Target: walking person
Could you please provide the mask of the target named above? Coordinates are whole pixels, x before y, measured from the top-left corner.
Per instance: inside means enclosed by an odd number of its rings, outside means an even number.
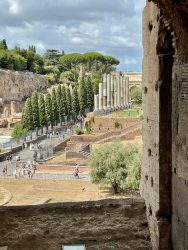
[[[5,164],[5,166],[3,168],[3,176],[6,177],[7,175],[7,164]]]
[[[75,178],[75,179],[79,179],[79,174],[80,172],[78,166],[76,166],[74,171],[73,174]]]

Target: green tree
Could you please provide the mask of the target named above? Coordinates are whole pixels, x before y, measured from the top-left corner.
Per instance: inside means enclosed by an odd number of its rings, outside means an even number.
[[[53,87],[51,96],[52,104],[52,110],[53,124],[56,125],[59,120],[59,116],[57,103],[56,94],[55,87],[54,89]]]
[[[61,56],[59,60],[60,60],[61,64],[68,69],[70,69],[79,65],[80,63],[81,65],[84,61],[84,59],[82,55],[83,54],[77,53],[72,53],[68,54]]]
[[[75,77],[73,73],[70,71],[65,71],[61,73],[60,77],[60,81],[63,82],[64,82],[65,79],[69,81],[70,82],[74,82]]]
[[[60,83],[56,89],[56,93],[57,105],[59,118],[60,124],[63,120],[63,118],[65,113],[65,109],[64,102],[62,98],[63,98],[62,95],[62,89]]]
[[[142,102],[142,91],[141,87],[136,87],[138,86],[134,87],[133,87],[130,94],[131,96],[132,102],[135,104],[141,104]]]
[[[87,92],[85,84],[84,78],[83,76],[80,80],[79,87],[79,101],[81,115],[82,113],[83,115],[87,106]]]
[[[34,66],[34,62],[35,58],[34,60],[35,56],[35,52],[31,50],[28,50],[27,53],[27,59],[26,57],[27,61],[27,69],[28,71],[32,71]]]
[[[86,79],[86,83],[87,99],[87,109],[88,107],[91,112],[93,110],[94,102],[94,93],[90,77],[88,76]]]
[[[11,134],[13,138],[18,138],[24,135],[27,135],[28,131],[26,128],[25,129],[22,123],[16,123],[13,129],[12,134]]]
[[[43,56],[44,60],[45,66],[56,66],[60,64],[59,59],[61,55],[59,51],[54,49],[47,49],[44,54]]]
[[[37,92],[33,92],[32,96],[31,97],[32,110],[33,116],[33,122],[34,128],[40,127],[39,114],[38,99],[38,94]]]
[[[124,190],[128,188],[133,189],[138,189],[140,176],[140,166],[141,164],[139,148],[135,145],[130,143],[124,146],[121,142],[115,141],[116,142],[102,144],[93,151],[92,152],[89,159],[90,172],[91,178],[93,183],[100,184],[109,184],[113,187],[114,193],[117,193],[119,189]],[[132,172],[130,171],[135,170]]]
[[[62,99],[64,110],[65,115],[67,116],[68,114],[67,102],[66,93],[66,89],[63,85],[62,87]]]
[[[69,88],[66,88],[66,98],[68,115],[69,117],[72,113],[72,100],[70,90]]]
[[[2,39],[0,42],[0,50],[7,50],[8,48],[7,44],[5,39]]]
[[[38,103],[39,111],[39,115],[40,127],[41,127],[45,126],[47,122],[46,120],[45,107],[45,103],[44,96],[45,95],[41,94],[40,93]]]
[[[79,105],[79,101],[77,87],[75,86],[72,93],[72,111],[74,114],[76,119],[77,115],[78,116],[80,109]]]
[[[27,98],[24,109],[23,108],[22,119],[22,123],[23,127],[27,129],[28,130],[33,130],[34,128],[33,117],[32,106],[31,102],[31,98]]]
[[[52,125],[53,118],[52,115],[52,105],[51,96],[48,92],[45,97],[45,109],[46,113],[45,111],[46,115],[47,125]]]

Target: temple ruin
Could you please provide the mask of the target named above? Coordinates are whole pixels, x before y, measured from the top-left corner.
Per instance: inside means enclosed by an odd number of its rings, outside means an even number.
[[[118,109],[124,108],[128,106],[130,102],[130,89],[137,86],[140,86],[142,81],[142,74],[137,72],[113,72],[110,74],[104,74],[103,77],[103,82],[99,84],[99,94],[95,95],[94,98],[94,113],[95,115],[104,114],[115,110]]]

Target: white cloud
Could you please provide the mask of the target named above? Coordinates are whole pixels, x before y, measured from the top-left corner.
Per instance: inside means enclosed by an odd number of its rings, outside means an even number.
[[[45,49],[51,48],[63,50],[67,53],[71,52],[102,51],[107,54],[117,57],[121,62],[119,69],[122,70],[141,70],[142,55],[141,34],[141,26],[142,9],[146,0],[94,0],[55,0],[24,0],[0,0],[0,39],[5,38],[10,48],[16,45],[27,48],[29,44],[35,44],[39,53],[43,53]]]
[[[21,9],[17,1],[15,0],[9,0],[9,5],[10,3],[9,10],[10,14],[17,15],[21,12]]]

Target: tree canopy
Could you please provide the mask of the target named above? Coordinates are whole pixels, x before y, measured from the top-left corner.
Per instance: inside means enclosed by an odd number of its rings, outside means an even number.
[[[120,142],[116,141],[111,143],[106,143],[101,145],[92,151],[89,159],[90,173],[92,182],[98,184],[110,184],[113,188],[115,193],[117,193],[119,189],[123,190],[128,189],[138,189],[140,176],[140,168],[141,164],[140,153],[139,147],[135,145],[130,143],[125,145]]]
[[[130,92],[132,101],[134,104],[141,104],[142,102],[142,89],[143,88],[139,87],[136,86],[132,88]]]

